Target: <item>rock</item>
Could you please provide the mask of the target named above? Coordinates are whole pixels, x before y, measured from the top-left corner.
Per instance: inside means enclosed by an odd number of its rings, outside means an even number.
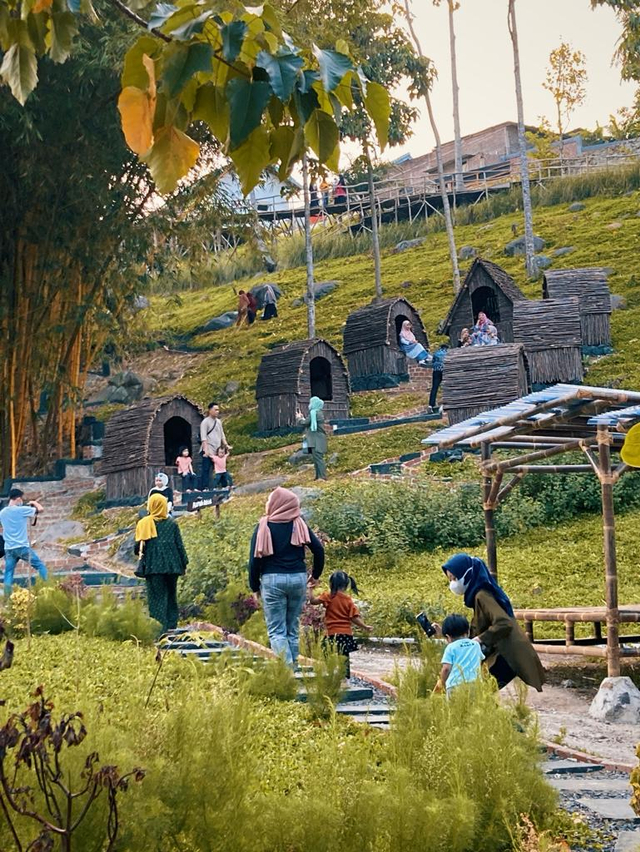
[[[407,289],[413,286],[414,282],[407,280],[400,284],[401,289]]]
[[[258,494],[270,491],[284,484],[286,478],[281,476],[241,485],[234,489],[235,495],[245,495]]]
[[[602,682],[598,692],[592,702],[588,712],[591,717],[601,721],[634,724],[640,723],[640,691],[629,677],[607,677]]]
[[[612,310],[625,310],[627,307],[627,301],[623,296],[612,294],[610,298],[611,302],[611,306]]]
[[[631,822],[636,822],[640,821],[640,817],[635,813],[626,799],[616,798],[601,798],[585,797],[577,800],[579,804],[587,808],[601,817],[607,820]]]
[[[51,543],[59,540],[78,537],[84,535],[84,528],[82,522],[71,520],[62,520],[51,524],[38,535],[38,542]]]
[[[640,852],[640,830],[633,830],[635,831],[629,830],[619,832],[615,848],[615,852]]]
[[[121,380],[120,384],[126,387],[135,387],[139,385],[142,386],[143,382],[142,378],[138,376],[138,375],[131,371],[126,371],[121,374]]]
[[[299,449],[290,456],[287,460],[289,464],[296,465],[302,464],[310,461],[310,455],[303,450]]]
[[[338,281],[326,281],[322,282],[316,282],[314,285],[314,298],[317,302],[335,290],[338,285]],[[293,300],[291,304],[294,307],[299,307],[307,303],[306,292],[304,297]]]
[[[126,564],[133,565],[137,565],[138,559],[134,552],[135,538],[135,532],[131,531],[122,541],[115,554],[115,559]]]
[[[327,460],[327,464],[332,465],[337,463],[339,456],[339,455],[336,451],[329,456]]]
[[[149,299],[142,295],[135,295],[133,305],[135,311],[140,311],[149,308],[150,304]]]
[[[107,390],[105,401],[112,403],[128,403],[131,401],[135,401],[135,399],[132,400],[129,392],[127,388],[121,386],[119,387],[110,386]]]
[[[579,212],[585,209],[586,205],[582,202],[573,202],[568,208],[569,212]]]
[[[560,257],[566,255],[575,251],[575,246],[566,246],[555,250],[553,253],[553,257]]]
[[[460,261],[461,260],[463,261],[472,259],[476,257],[478,253],[478,251],[475,247],[468,245],[460,247],[458,256]]]
[[[400,242],[392,249],[392,253],[400,253],[405,251],[419,246],[424,243],[426,238],[423,237],[410,240],[404,240]]]
[[[241,387],[240,382],[233,380],[229,380],[224,387],[223,392],[226,396],[230,396],[239,391],[240,387]]]
[[[270,282],[265,282],[256,285],[251,288],[250,292],[256,299],[259,309],[263,309],[265,305],[264,298],[267,286],[270,285],[273,289],[277,300],[281,298],[282,293],[281,289],[277,284]]]
[[[522,236],[510,241],[505,247],[504,253],[509,256],[525,256],[525,237]],[[534,251],[537,253],[541,251],[545,247],[546,243],[543,239],[538,236],[534,236]]]
[[[621,228],[622,228],[622,222],[616,221],[610,223],[605,226],[608,230],[617,230]]]
[[[566,679],[561,682],[560,686],[565,689],[574,689],[577,687],[576,686],[575,682],[569,679]]]
[[[237,311],[228,311],[220,315],[211,319],[202,326],[195,330],[195,334],[197,334],[216,331],[231,327],[235,322],[238,316]]]
[[[534,262],[538,270],[546,269],[552,265],[551,259],[545,255],[541,254],[534,257]]]

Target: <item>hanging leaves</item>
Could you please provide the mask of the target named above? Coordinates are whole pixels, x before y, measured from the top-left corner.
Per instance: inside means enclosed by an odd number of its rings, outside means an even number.
[[[0,70],[0,75],[5,83],[9,86],[14,97],[23,105],[37,84],[37,62],[34,49],[30,46],[20,43],[14,43],[5,53]]]
[[[353,65],[349,57],[336,51],[330,50],[320,50],[317,46],[314,50],[314,54],[319,64],[322,83],[327,92],[333,92],[339,85],[347,73],[353,69]]]
[[[263,114],[271,95],[269,84],[265,82],[254,82],[238,77],[228,81],[226,90],[230,111],[230,141],[231,149],[238,147],[261,122]]]
[[[131,67],[128,73],[144,85],[144,90],[133,85],[123,88],[118,101],[118,107],[121,117],[123,132],[128,145],[134,152],[140,156],[146,155],[154,142],[153,127],[156,103],[156,93],[155,68],[153,60],[145,54],[141,54],[140,61],[141,73],[135,73]],[[142,78],[142,71],[146,76],[146,82]]]
[[[391,110],[391,104],[388,91],[380,84],[369,80],[367,84],[364,99],[366,109],[374,124],[379,145],[382,150],[387,143]]]
[[[259,181],[263,170],[272,162],[269,133],[266,127],[262,126],[256,128],[242,144],[229,153],[239,175],[243,192],[247,195]]]
[[[304,60],[300,56],[290,53],[277,56],[273,56],[265,51],[261,51],[257,58],[257,65],[267,71],[272,91],[279,100],[286,102],[291,96],[299,73],[304,66]]]
[[[333,118],[324,112],[316,109],[305,126],[305,137],[309,145],[322,163],[326,163],[334,172],[339,170],[339,130]]]
[[[185,176],[196,163],[199,152],[199,147],[197,143],[180,130],[172,126],[162,128],[157,132],[153,146],[143,159],[148,165],[159,192],[166,193],[173,191],[181,178]]]

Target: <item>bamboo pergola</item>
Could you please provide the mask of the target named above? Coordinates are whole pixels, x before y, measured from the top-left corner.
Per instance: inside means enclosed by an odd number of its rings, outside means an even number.
[[[621,642],[640,642],[640,636],[619,636],[620,623],[636,623],[640,621],[640,605],[619,606],[613,490],[615,483],[631,468],[616,458],[629,428],[640,421],[640,392],[565,384],[557,384],[544,390],[527,395],[499,408],[488,411],[432,434],[422,442],[443,449],[455,447],[480,448],[483,480],[483,502],[488,568],[497,578],[497,547],[494,517],[497,508],[526,475],[531,473],[559,475],[590,472],[596,475],[600,484],[602,504],[606,606],[541,610],[520,610],[515,614],[524,621],[530,639],[534,642],[533,621],[555,621],[565,623],[565,641],[560,646],[557,640],[545,640],[534,645],[540,651],[564,654],[584,654],[607,657],[608,676],[619,676],[621,656],[640,656],[640,645],[634,648],[620,648]],[[593,622],[596,636],[588,639],[575,639],[575,622]],[[576,451],[584,453],[584,463],[546,463],[549,459]],[[514,455],[495,457],[494,450],[519,451]],[[601,632],[602,622],[606,623],[606,647]]]

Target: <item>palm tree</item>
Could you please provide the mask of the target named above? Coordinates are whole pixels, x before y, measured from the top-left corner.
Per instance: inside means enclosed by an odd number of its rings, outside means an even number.
[[[306,294],[308,329],[308,338],[311,339],[315,338],[315,321],[316,317],[315,310],[314,267],[311,233],[311,213],[308,160],[306,154],[302,157],[303,181],[304,215],[305,249],[307,290]]]
[[[456,41],[454,19],[454,12],[459,9],[460,3],[455,0],[446,0],[448,11],[452,89],[453,103],[454,137],[454,158],[455,188],[459,191],[464,189],[464,183],[462,173],[462,158],[463,154],[459,110],[459,89],[457,75]],[[440,6],[443,0],[433,0],[435,6]]]
[[[535,253],[531,195],[524,118],[517,27],[515,9],[515,0],[508,0],[508,26],[513,48],[515,85],[516,93],[518,124],[518,134],[524,221],[525,251],[526,270],[529,277],[533,278],[537,276],[538,271],[535,259]]]
[[[430,123],[435,140],[438,180],[448,241],[455,293],[459,292],[461,285],[451,208],[445,182],[442,155],[441,140],[433,112],[430,94],[433,80],[433,69],[431,61],[423,54],[420,43],[414,28],[410,5],[410,0],[404,0],[405,12],[408,27],[418,54],[426,72],[424,82],[420,87],[419,93],[424,97]]]

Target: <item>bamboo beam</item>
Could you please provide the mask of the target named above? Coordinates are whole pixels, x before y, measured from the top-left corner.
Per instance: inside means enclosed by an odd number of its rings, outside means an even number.
[[[611,467],[609,429],[599,425],[597,430],[603,521],[603,541],[604,547],[607,623],[607,671],[609,677],[618,677],[620,673],[618,591],[613,490],[613,481]]]
[[[602,646],[593,646],[573,645],[569,647],[565,645],[547,645],[536,642],[532,647],[539,653],[569,656],[576,655],[594,657],[607,657],[607,649]]]
[[[497,493],[497,503],[500,504],[508,495],[513,489],[523,478],[525,474],[524,472],[519,472]]]
[[[595,442],[595,438],[590,439],[576,439],[566,443],[543,450],[539,450],[510,459],[499,462],[491,462],[483,463],[483,467],[490,471],[503,471],[520,466],[521,464],[544,459],[563,453],[581,449]]]
[[[485,474],[483,477],[483,504],[485,523],[485,532],[487,555],[487,565],[492,576],[497,579],[497,550],[495,524],[494,509],[491,503],[491,494],[493,483],[491,474]],[[483,462],[488,462],[491,457],[491,445],[488,443],[483,443],[481,449]]]
[[[559,474],[580,473],[592,473],[592,468],[589,464],[579,465],[521,465],[510,470],[523,474],[532,473],[555,473]]]
[[[587,458],[590,464],[598,479],[600,479],[600,475],[599,462],[591,452],[587,446],[583,445],[580,448],[583,452]]]
[[[612,479],[614,484],[619,480],[622,475],[630,469],[629,465],[621,461],[617,466],[612,473]]]

